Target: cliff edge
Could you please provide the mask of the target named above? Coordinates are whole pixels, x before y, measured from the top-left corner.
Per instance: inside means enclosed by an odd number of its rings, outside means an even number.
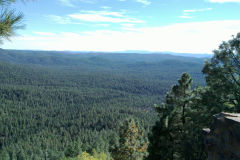
[[[213,116],[214,118],[213,122],[210,128],[207,128],[203,129],[206,136],[205,141],[206,151],[207,149],[208,155],[208,160],[240,160],[240,114],[226,113],[222,112]]]

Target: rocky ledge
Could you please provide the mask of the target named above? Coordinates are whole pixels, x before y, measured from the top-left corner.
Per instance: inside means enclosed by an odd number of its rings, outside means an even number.
[[[226,113],[221,113],[214,115],[214,119],[212,124],[210,128],[207,128],[203,129],[206,136],[205,140],[205,144],[208,154],[208,159],[211,160],[240,160],[240,114]]]

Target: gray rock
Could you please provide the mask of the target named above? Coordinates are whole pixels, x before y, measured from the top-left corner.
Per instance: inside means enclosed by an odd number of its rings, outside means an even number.
[[[215,115],[214,114],[214,119],[212,124],[210,128],[207,128],[203,129],[206,135],[205,142],[206,149],[208,153],[208,160],[240,160],[240,114],[224,113],[220,113]]]

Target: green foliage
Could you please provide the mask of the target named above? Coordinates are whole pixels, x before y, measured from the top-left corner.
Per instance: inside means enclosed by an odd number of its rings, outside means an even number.
[[[163,95],[166,93],[168,87],[172,85],[175,79],[182,71],[187,69],[192,73],[202,82],[200,71],[202,59],[194,59],[190,58],[187,63],[186,58],[162,55],[137,55],[127,54],[123,56],[119,54],[114,55],[110,54],[95,55],[91,54],[69,54],[22,51],[0,50],[0,60],[8,63],[0,62],[0,143],[1,147],[6,149],[12,159],[16,159],[21,149],[26,159],[40,159],[57,160],[67,156],[69,159],[84,151],[91,153],[92,149],[96,149],[96,153],[105,152],[108,156],[108,151],[114,149],[119,139],[118,134],[119,123],[130,117],[142,122],[142,129],[147,135],[148,129],[156,122],[157,117],[151,106],[155,103],[161,103]],[[169,62],[175,63],[175,67],[169,67]],[[189,68],[190,65],[194,67]]]
[[[25,154],[21,149],[17,154],[17,160],[26,160],[26,158]]]
[[[110,157],[106,154],[103,152],[101,152],[99,153],[94,150],[92,155],[86,152],[84,152],[80,154],[76,157],[72,158],[64,158],[60,160],[110,160]]]
[[[4,39],[10,40],[10,37],[14,36],[17,29],[23,28],[23,25],[21,24],[23,17],[24,16],[20,13],[16,13],[15,10],[10,10],[8,9],[8,5],[9,5],[13,2],[15,2],[15,0],[1,0],[0,3],[1,12],[0,15],[0,42],[2,43]]]
[[[82,154],[77,157],[77,160],[109,160],[110,158],[103,152],[100,153],[94,152],[93,155],[88,154],[87,152],[83,152]]]
[[[64,70],[68,69],[69,74],[67,75],[73,78],[72,73],[77,72],[88,74],[93,72],[93,76],[87,80],[91,82],[96,79],[93,77],[98,73],[105,76],[105,77],[110,76],[119,82],[126,81],[126,87],[118,87],[115,89],[119,89],[132,91],[132,87],[128,87],[130,78],[135,80],[134,84],[130,84],[137,89],[134,93],[142,93],[148,90],[148,94],[163,96],[170,86],[175,83],[175,80],[180,76],[182,72],[189,72],[195,80],[195,84],[204,85],[204,78],[202,75],[201,70],[203,65],[204,59],[200,58],[196,58],[175,56],[158,54],[140,55],[142,54],[103,54],[89,54],[83,53],[69,54],[72,52],[36,51],[5,50],[0,50],[0,60],[9,63],[39,66],[47,68],[50,67]],[[142,81],[148,81],[141,88],[137,88],[141,84],[145,82]],[[149,90],[149,86],[153,81],[155,85]],[[62,77],[60,78],[64,79],[66,78]],[[98,85],[93,87],[99,87]]]
[[[181,58],[150,55],[146,61],[145,55],[127,55],[123,58],[119,55],[77,55],[67,55],[54,53],[50,56],[44,53],[35,54],[24,51],[10,51],[0,50],[0,60],[13,63],[0,63],[0,160],[15,159],[19,160],[31,159],[38,160],[42,159],[55,160],[61,159],[68,160],[110,160],[109,149],[116,160],[142,160],[147,154],[147,148],[148,144],[144,137],[148,130],[157,118],[149,106],[155,103],[161,103],[163,95],[174,80],[184,69],[188,71],[203,84],[201,74],[197,71],[201,65],[201,60],[191,59],[190,63]],[[165,98],[165,103],[155,107],[159,119],[152,128],[152,132],[149,136],[150,144],[148,148],[148,160],[206,160],[206,155],[203,146],[202,128],[209,126],[213,114],[223,111],[240,112],[240,58],[240,33],[229,42],[223,42],[215,52],[210,62],[206,62],[203,71],[206,77],[207,87],[197,87],[192,90],[192,79],[188,74],[184,73]],[[119,138],[117,134],[118,123],[129,117],[143,121],[143,127],[131,119],[124,122],[120,129]],[[12,19],[16,15],[12,12],[8,19]],[[0,5],[6,5],[6,1],[0,1]],[[6,38],[12,34],[6,34]]]
[[[240,32],[238,35],[227,42],[223,42],[219,47],[219,49],[214,51],[214,56],[212,57],[210,62],[206,61],[202,71],[205,74],[207,86],[205,87],[196,87],[193,91],[190,89],[191,79],[187,74],[183,74],[181,79],[179,81],[179,85],[175,85],[172,89],[170,93],[167,94],[166,99],[166,103],[156,109],[159,115],[159,120],[152,129],[152,134],[149,138],[150,142],[148,159],[152,160],[157,159],[167,159],[190,160],[194,159],[205,160],[206,156],[203,145],[203,136],[201,133],[202,128],[209,126],[211,122],[212,115],[223,111],[232,112],[240,112],[240,91]]]
[[[76,142],[66,147],[65,153],[64,153],[66,157],[76,157],[81,151],[81,147],[79,143],[80,142],[76,143]]]
[[[171,92],[167,93],[165,103],[160,106],[156,106],[156,110],[158,114],[159,119],[153,127],[152,132],[149,138],[150,142],[149,149],[148,147],[149,153],[148,159],[151,160],[159,159],[166,160],[182,160],[180,159],[186,160],[197,159],[196,156],[200,159],[204,156],[201,144],[201,137],[199,131],[203,128],[199,128],[202,126],[197,126],[198,122],[193,115],[198,108],[194,110],[193,101],[195,98],[191,89],[192,79],[187,73],[183,73],[181,77],[178,81],[178,84],[173,86]]]
[[[213,97],[212,102],[208,101],[210,104],[214,103],[215,107],[223,111],[234,112],[240,112],[240,33],[238,33],[237,36],[226,42],[222,42],[222,43],[219,47],[219,49],[214,51],[214,55],[211,60],[206,62],[204,68],[202,70],[206,77],[206,81],[209,88],[208,94]]]
[[[0,151],[0,160],[10,160],[10,157],[8,152],[4,149]]]
[[[113,152],[112,150],[112,155],[115,160],[141,160],[147,155],[147,151],[148,143],[144,137],[144,133],[142,129],[140,128],[139,123],[134,121],[133,119],[128,119],[130,120],[126,120],[122,126],[120,128],[120,134],[119,145]]]
[[[97,159],[98,160],[110,160],[111,159],[109,155],[103,152],[99,152],[99,153],[94,149],[92,152],[93,157]]]

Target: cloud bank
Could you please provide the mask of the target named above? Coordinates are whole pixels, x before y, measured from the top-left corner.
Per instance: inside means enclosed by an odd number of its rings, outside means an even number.
[[[50,19],[60,24],[74,24],[86,22],[97,23],[144,23],[144,21],[134,18],[127,16],[122,12],[118,12],[106,11],[107,10],[99,11],[83,10],[78,13],[75,13],[64,16],[50,15],[46,16]]]
[[[195,9],[183,10],[183,15],[178,17],[181,17],[179,18],[190,19],[188,18],[192,18],[194,17],[189,14],[194,13],[201,12],[210,11],[213,9],[211,8],[205,8],[201,9]]]
[[[232,35],[236,35],[240,30],[240,20],[227,20],[225,21],[211,21],[203,22],[181,23],[158,27],[138,28],[132,28],[132,30],[123,30],[119,31],[105,30],[77,33],[66,32],[56,33],[50,33],[34,32],[40,34],[29,35],[25,35],[21,37],[17,37],[13,40],[13,44],[9,42],[5,43],[3,47],[8,48],[23,49],[57,50],[91,51],[112,51],[135,50],[160,51],[166,51],[190,53],[211,53],[213,49],[217,49],[220,43],[224,40],[229,40]]]

